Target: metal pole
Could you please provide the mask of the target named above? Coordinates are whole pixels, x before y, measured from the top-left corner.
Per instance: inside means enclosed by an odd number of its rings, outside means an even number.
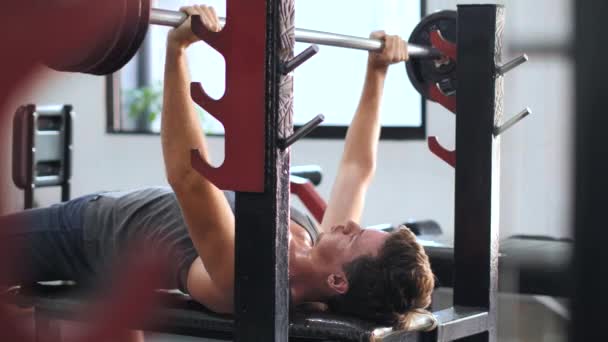
[[[379,40],[319,31],[295,28],[295,39],[297,42],[310,43],[329,46],[370,51],[377,51],[383,49],[383,42]],[[186,20],[187,16],[184,12],[161,9],[151,8],[150,24],[177,27]],[[439,51],[431,47],[427,47],[413,44],[409,44],[408,47],[409,56],[415,58],[436,58],[442,56]],[[225,18],[220,18],[221,26],[225,25]]]

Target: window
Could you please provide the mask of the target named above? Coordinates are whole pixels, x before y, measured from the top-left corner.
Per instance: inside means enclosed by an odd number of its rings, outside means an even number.
[[[320,46],[320,52],[297,69],[294,74],[294,122],[296,126],[303,124],[319,113],[325,114],[325,122],[310,136],[343,138],[357,106],[364,77],[367,53],[362,51],[324,46]],[[122,132],[157,133],[160,129],[160,115],[162,99],[162,84],[165,44],[169,27],[151,26],[146,39],[137,55],[118,73],[108,78],[109,109],[108,132]],[[296,27],[366,37],[373,30],[383,29],[392,34],[398,34],[406,38],[420,20],[423,2],[394,0],[379,2],[372,0],[346,0],[334,1],[314,0],[296,1]],[[409,82],[404,64],[398,64],[391,67],[387,78],[382,107],[382,137],[394,139],[425,138],[424,102]],[[224,57],[201,41],[188,49],[190,70],[193,81],[201,82],[211,97],[218,98],[223,95],[225,66]],[[209,135],[223,135],[223,128],[221,124],[199,107],[202,127]],[[155,0],[152,7],[175,9],[195,1]],[[225,0],[206,0],[207,4],[214,6],[220,16],[226,16]],[[296,54],[307,48],[309,44],[297,43],[295,49]]]

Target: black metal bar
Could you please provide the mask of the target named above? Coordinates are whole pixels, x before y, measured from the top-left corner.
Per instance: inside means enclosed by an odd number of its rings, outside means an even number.
[[[280,151],[279,144],[280,140],[289,135],[291,128],[293,89],[292,76],[280,74],[280,63],[293,57],[294,38],[293,34],[294,12],[294,0],[267,0],[266,55],[266,118],[265,193],[249,193],[237,192],[236,198],[235,295],[235,341],[270,341],[283,342],[288,340],[289,300],[288,261],[289,191],[289,151]]]
[[[281,66],[281,71],[283,74],[287,74],[291,72],[312,57],[318,53],[319,49],[318,45],[313,44],[299,54],[297,56],[286,62]]]
[[[608,270],[605,265],[607,258],[606,242],[608,238],[606,227],[606,215],[605,198],[608,191],[608,166],[606,160],[608,149],[605,139],[608,120],[606,113],[606,95],[608,88],[606,77],[605,58],[608,48],[604,41],[607,34],[606,15],[608,11],[608,2],[603,0],[574,1],[576,14],[574,45],[572,49],[575,53],[576,111],[574,117],[575,125],[575,198],[572,202],[574,206],[574,257],[572,270],[573,282],[572,301],[572,319],[570,341],[605,341],[604,314],[608,304],[606,293]]]
[[[288,137],[284,139],[282,139],[279,143],[281,149],[284,150],[300,139],[306,136],[322,123],[325,119],[323,115],[319,114],[312,119],[304,125],[300,127],[297,131]]]
[[[70,105],[65,105],[63,109],[64,140],[63,153],[63,178],[61,186],[61,200],[64,202],[69,200],[71,196],[72,153],[73,134],[72,123],[73,107]]]
[[[458,152],[455,180],[455,227],[454,248],[455,268],[454,291],[454,306],[477,307],[488,310],[487,332],[463,339],[467,341],[496,341],[496,305],[498,262],[499,154],[499,141],[493,137],[494,124],[500,120],[502,107],[502,77],[496,77],[496,63],[500,58],[502,43],[503,7],[495,5],[458,5],[458,65],[457,76],[459,83],[456,122],[456,148]]]
[[[27,160],[28,175],[27,177],[29,184],[24,190],[24,209],[30,209],[34,207],[35,176],[35,159],[36,161],[35,136],[36,118],[35,114],[36,110],[36,105],[27,105],[28,115],[27,122],[28,120],[27,145],[28,143],[27,151],[28,155]]]
[[[35,185],[33,184],[29,184],[31,185],[24,189],[24,209],[29,209],[33,208],[34,204],[34,193]]]

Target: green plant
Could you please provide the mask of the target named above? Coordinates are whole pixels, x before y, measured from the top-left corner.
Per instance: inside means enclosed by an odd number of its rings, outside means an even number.
[[[155,85],[150,85],[128,90],[125,93],[125,103],[128,108],[128,112],[130,117],[136,120],[144,117],[149,124],[157,118],[161,111],[162,99],[162,86],[160,83]]]
[[[154,85],[143,86],[138,88],[124,90],[125,108],[128,108],[128,115],[134,120],[139,121],[143,119],[147,125],[155,121],[162,111],[163,86],[161,81]],[[202,125],[205,132],[209,131],[209,120],[205,120],[206,112],[199,106],[193,103]]]

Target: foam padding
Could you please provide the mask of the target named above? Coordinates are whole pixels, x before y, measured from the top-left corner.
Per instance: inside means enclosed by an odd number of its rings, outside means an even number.
[[[291,341],[388,341],[417,339],[418,333],[434,328],[437,322],[434,316],[421,314],[414,318],[414,324],[409,331],[398,331],[354,318],[323,312],[293,312],[290,316],[289,332]],[[154,310],[145,324],[134,329],[208,338],[229,339],[233,336],[234,321],[232,316],[216,314],[193,300],[188,296],[180,293],[161,291],[159,293],[161,306]],[[11,292],[8,296],[11,303],[23,306],[32,306],[54,319],[81,320],[81,311],[91,299],[87,292],[75,286],[61,285],[42,285],[38,284]]]

